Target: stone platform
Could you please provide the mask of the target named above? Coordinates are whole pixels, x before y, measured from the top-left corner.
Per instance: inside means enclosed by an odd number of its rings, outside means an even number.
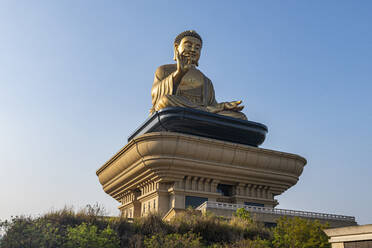
[[[274,197],[297,183],[307,161],[303,157],[293,154],[254,147],[247,145],[187,134],[171,132],[151,132],[135,136],[115,155],[98,170],[97,174],[105,192],[117,200],[121,204],[119,208],[125,216],[131,218],[145,215],[150,212],[157,212],[165,214],[172,209],[184,209],[188,206],[196,207],[207,201],[251,205],[273,208],[278,204]]]

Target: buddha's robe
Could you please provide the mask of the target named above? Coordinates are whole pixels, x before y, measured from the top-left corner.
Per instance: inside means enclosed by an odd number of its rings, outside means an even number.
[[[190,68],[188,72],[183,76],[178,86],[175,85],[173,81],[173,74],[177,68],[176,64],[161,65],[156,71],[154,81],[151,92],[152,98],[152,103],[153,107],[150,111],[151,113],[167,107],[179,107],[192,108],[232,117],[247,120],[246,116],[242,113],[237,111],[224,110],[224,103],[217,103],[213,86],[211,80],[205,76],[202,72],[195,68]]]

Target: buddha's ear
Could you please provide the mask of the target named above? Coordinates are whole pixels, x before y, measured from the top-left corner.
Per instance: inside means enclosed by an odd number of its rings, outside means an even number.
[[[174,48],[173,52],[174,52],[173,60],[176,61],[176,51],[178,48],[178,44],[174,44]]]

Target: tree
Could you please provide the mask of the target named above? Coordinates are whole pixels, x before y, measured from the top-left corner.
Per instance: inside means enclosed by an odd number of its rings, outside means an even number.
[[[314,220],[305,219],[297,217],[292,218],[288,217],[283,217],[278,220],[277,225],[273,230],[274,234],[274,239],[272,242],[273,246],[277,248],[330,248],[331,246],[328,241],[328,237],[323,231],[323,229],[328,227],[328,225],[321,224],[318,220],[312,221]]]
[[[98,247],[113,248],[120,248],[120,242],[116,232],[107,225],[107,228],[101,231],[98,230],[97,226],[90,224],[83,223],[78,226],[73,228],[69,227],[67,231],[67,240],[68,238],[67,246],[72,248],[76,247],[83,248],[94,248]]]

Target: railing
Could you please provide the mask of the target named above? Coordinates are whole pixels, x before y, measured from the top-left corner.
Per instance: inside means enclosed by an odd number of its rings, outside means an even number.
[[[320,213],[303,211],[271,208],[267,207],[252,206],[240,204],[236,204],[216,202],[207,201],[196,208],[199,210],[211,208],[218,209],[222,209],[231,210],[235,211],[240,208],[243,208],[250,212],[255,213],[262,213],[279,215],[284,216],[295,216],[307,218],[312,218],[330,220],[335,220],[348,221],[355,222],[355,217],[331,214]]]

